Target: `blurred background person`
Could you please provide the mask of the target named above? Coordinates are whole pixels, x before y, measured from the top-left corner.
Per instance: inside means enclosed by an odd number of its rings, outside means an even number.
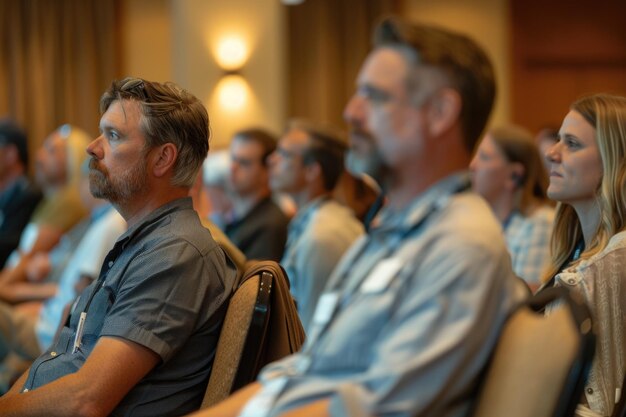
[[[535,137],[535,141],[538,147],[540,154],[546,173],[550,173],[550,159],[546,156],[547,152],[558,140],[558,128],[550,127],[545,127],[539,131]]]
[[[276,138],[267,131],[260,129],[249,129],[235,133],[230,146],[230,156],[231,164],[229,185],[231,192],[231,200],[233,205],[232,220],[225,226],[224,231],[229,238],[245,255],[249,259],[281,261],[287,237],[287,231],[288,217],[273,200],[269,184],[268,157],[276,148]]]
[[[526,281],[532,290],[538,288],[543,271],[549,259],[549,241],[555,212],[546,196],[547,178],[538,149],[530,133],[518,126],[505,126],[492,129],[484,136],[478,147],[470,166],[473,189],[487,200],[497,218],[500,220],[511,257],[514,272]]]
[[[338,133],[302,120],[294,120],[280,139],[276,151],[269,156],[270,182],[272,192],[280,192],[288,194],[296,204],[297,210],[295,217],[290,221],[287,244],[281,263],[288,275],[291,285],[290,289],[296,301],[299,314],[305,331],[309,330],[315,307],[334,268],[345,252],[364,231],[363,226],[349,207],[343,205],[333,199],[332,193],[344,171],[343,164],[347,143]]]
[[[41,192],[30,180],[27,175],[29,156],[26,133],[9,119],[0,120],[0,269],[4,265],[11,252],[18,246],[21,234],[42,196]]]
[[[10,256],[0,276],[0,282],[4,281],[6,270],[24,268],[20,263],[21,257],[27,257],[34,253],[41,251],[47,252],[54,247],[64,233],[86,216],[87,212],[80,199],[78,187],[81,165],[87,156],[85,149],[90,140],[89,136],[79,128],[65,124],[50,134],[36,154],[36,179],[43,192],[43,198],[36,208],[28,224],[21,235],[19,246]]]
[[[233,208],[233,204],[228,192],[228,188],[230,168],[230,158],[228,150],[210,150],[203,164],[202,171],[202,179],[204,206],[203,211],[207,217],[217,227],[223,230],[226,224],[230,222]]]
[[[31,362],[50,346],[63,318],[66,308],[99,273],[105,257],[117,239],[126,229],[126,223],[116,210],[105,200],[94,198],[89,190],[88,161],[85,159],[80,186],[80,196],[83,203],[90,211],[86,227],[77,243],[67,255],[67,261],[62,263],[48,262],[48,273],[41,266],[41,262],[29,261],[37,264],[37,268],[27,269],[32,275],[41,274],[45,276],[35,278],[31,281],[14,283],[11,289],[22,297],[34,299],[39,297],[38,287],[45,285],[52,289],[51,297],[46,300],[13,306],[0,302],[0,360],[5,360],[0,367],[0,391],[5,392],[9,387],[9,383],[27,369]]]

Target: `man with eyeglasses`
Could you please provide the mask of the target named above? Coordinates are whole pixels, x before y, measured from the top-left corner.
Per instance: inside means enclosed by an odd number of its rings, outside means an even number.
[[[376,28],[374,49],[362,65],[357,81],[357,91],[347,105],[343,116],[351,128],[349,170],[368,173],[382,186],[388,200],[365,237],[352,246],[335,269],[319,301],[303,350],[263,369],[258,381],[197,416],[385,416],[423,416],[456,417],[469,416],[480,376],[494,346],[504,320],[524,292],[521,284],[514,276],[498,222],[484,201],[470,191],[467,170],[473,148],[489,117],[495,93],[492,67],[484,52],[469,38],[438,27],[415,24],[389,17]]]
[[[296,301],[299,315],[306,332],[309,328],[316,304],[333,269],[345,251],[364,231],[363,226],[350,209],[333,199],[332,193],[340,177],[344,172],[344,154],[347,146],[344,139],[333,129],[302,120],[293,120],[279,141],[276,151],[269,156],[270,184],[272,191],[285,193],[294,200],[298,212],[289,225],[288,239],[284,255],[280,263],[285,269],[290,280],[290,289]]]
[[[224,227],[224,231],[231,241],[245,254],[248,259],[279,261],[283,254],[287,237],[287,225],[289,220],[283,211],[273,200],[269,184],[268,157],[276,147],[276,138],[266,130],[253,128],[240,131],[233,136],[230,146],[230,169],[229,188],[233,207],[231,219]]]
[[[208,151],[208,114],[198,99],[174,84],[163,84],[137,79],[114,81],[101,98],[100,136],[89,144],[87,151],[91,157],[89,178],[91,192],[96,197],[109,200],[127,222],[128,230],[117,241],[106,257],[97,280],[87,287],[72,307],[70,315],[51,346],[14,385],[10,392],[0,399],[0,416],[30,416],[179,415],[198,408],[203,397],[227,303],[235,283],[236,270],[233,264],[202,226],[188,194]]]

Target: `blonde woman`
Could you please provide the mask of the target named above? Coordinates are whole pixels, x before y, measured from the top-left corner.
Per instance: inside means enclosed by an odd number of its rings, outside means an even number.
[[[558,202],[551,244],[551,263],[545,276],[547,288],[554,285],[563,286],[583,296],[592,311],[594,331],[597,337],[595,357],[577,415],[582,416],[610,416],[621,394],[626,357],[626,249],[626,98],[600,94],[580,99],[572,105],[559,131],[559,140],[545,153],[551,162],[550,181],[547,195]]]

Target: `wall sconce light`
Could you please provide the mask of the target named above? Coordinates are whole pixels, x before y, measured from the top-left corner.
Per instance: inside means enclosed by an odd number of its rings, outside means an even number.
[[[247,44],[241,36],[237,35],[227,35],[220,39],[215,46],[215,58],[218,65],[224,72],[216,87],[216,92],[219,105],[222,109],[232,112],[242,110],[245,106],[248,100],[250,88],[247,82],[239,72],[249,57],[249,49]]]
[[[249,52],[242,38],[232,35],[221,39],[217,45],[216,54],[216,59],[220,67],[227,72],[235,72],[239,70],[247,60]]]
[[[241,75],[237,74],[226,74],[219,82],[217,86],[217,93],[220,106],[226,110],[233,111],[241,110],[245,105],[247,101],[249,88],[247,83]]]

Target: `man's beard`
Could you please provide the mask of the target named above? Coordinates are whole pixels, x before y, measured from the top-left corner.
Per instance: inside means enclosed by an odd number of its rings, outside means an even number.
[[[368,175],[382,186],[386,176],[387,168],[380,153],[373,137],[365,131],[356,129],[351,133],[360,138],[352,140],[366,141],[368,145],[360,147],[366,149],[364,153],[363,149],[359,151],[357,147],[353,144],[346,153],[345,158],[345,167],[350,173],[356,176]]]
[[[98,167],[97,161],[92,159],[89,164],[89,179],[90,191],[94,197],[105,199],[113,203],[123,203],[128,201],[137,193],[145,188],[147,172],[147,167],[144,159],[142,157],[138,163],[112,178],[109,174],[108,170],[103,167]]]

